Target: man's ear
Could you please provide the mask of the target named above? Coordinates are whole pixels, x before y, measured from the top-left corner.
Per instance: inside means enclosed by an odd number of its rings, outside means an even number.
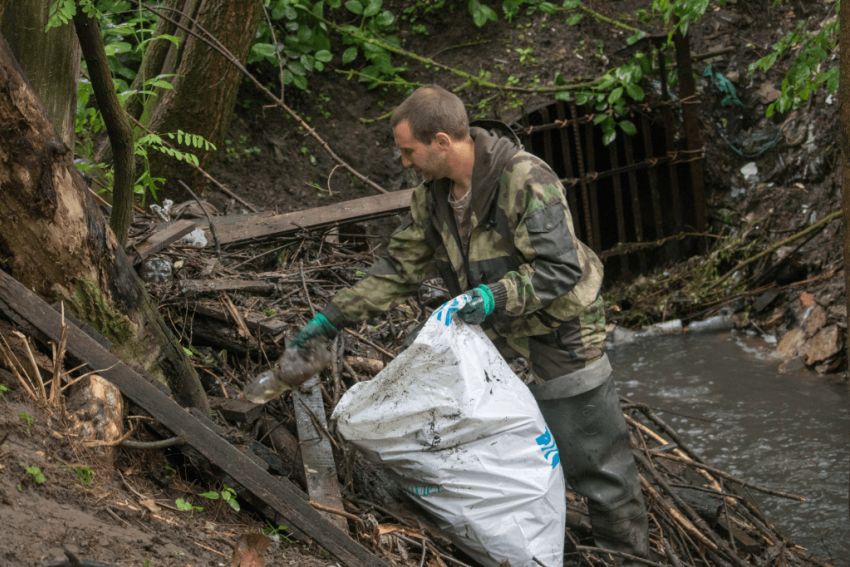
[[[436,133],[431,143],[437,146],[435,147],[441,150],[446,151],[450,149],[452,145],[452,141],[451,137],[447,134],[443,132]]]

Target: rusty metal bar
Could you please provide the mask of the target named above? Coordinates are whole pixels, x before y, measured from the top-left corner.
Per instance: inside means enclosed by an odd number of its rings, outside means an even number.
[[[660,196],[656,169],[653,167],[649,167],[648,172],[651,195],[653,208],[653,212],[656,230],[656,240],[664,237],[664,226],[662,218]],[[653,161],[653,149],[650,123],[646,115],[641,115],[641,125],[643,132],[643,136],[646,160]]]
[[[674,141],[672,119],[672,113],[669,102],[669,96],[667,80],[667,73],[665,55],[658,50],[659,68],[661,78],[662,98],[664,102],[662,109],[663,126],[665,131],[665,139],[666,145],[665,149],[668,154],[674,150]],[[677,166],[671,162],[669,168],[669,173],[670,177],[674,226],[673,228],[675,233],[681,232],[682,228],[682,213],[680,201]]]
[[[618,234],[618,242],[623,244],[627,242],[624,213],[624,205],[622,195],[621,179],[619,174],[613,176],[613,185]],[[615,140],[609,147],[612,169],[616,169],[619,167],[618,160],[617,142]],[[621,276],[629,272],[628,263],[628,259],[626,255],[621,255]]]
[[[590,207],[592,222],[593,245],[591,245],[591,249],[597,252],[601,251],[601,233],[599,223],[599,213],[595,164],[594,125],[591,121],[585,124],[586,137],[587,160],[586,169],[588,174],[592,176],[592,180],[587,184],[590,197]],[[592,114],[590,110],[587,113]]]
[[[560,179],[561,183],[571,187],[582,182],[590,183],[590,181],[603,179],[618,174],[647,169],[667,164],[676,164],[690,162],[691,158],[684,157],[680,160],[678,153],[674,153],[663,157],[654,158],[624,166],[618,168],[586,175],[582,178],[564,178]],[[696,159],[703,159],[701,156]]]
[[[568,119],[560,118],[551,122],[546,121],[543,125],[529,126],[523,123],[523,129],[517,134],[524,136],[555,129],[562,129],[573,125],[574,122],[578,122],[579,125],[582,125],[593,120],[593,115],[589,114],[586,116]],[[655,104],[640,107],[648,111],[660,108],[663,104]],[[542,112],[543,108],[538,110]]]
[[[559,130],[560,135],[565,166],[565,172],[568,178],[574,177],[572,158],[570,152],[570,142],[567,130],[563,128]],[[565,186],[565,190],[567,195],[567,201],[572,215],[579,215],[574,186]],[[562,101],[558,101],[556,107],[556,112],[559,120],[566,121],[566,115],[565,106]],[[574,224],[577,231],[579,225]]]
[[[544,159],[551,167],[554,162],[553,150],[551,137],[552,135],[551,131],[546,131],[543,136],[544,140]],[[550,118],[548,110],[546,107],[540,109],[540,113],[544,123],[549,123]]]
[[[699,129],[698,118],[698,104],[689,45],[689,36],[683,36],[678,29],[673,38],[676,48],[676,58],[678,66],[679,96],[682,107],[682,113],[684,128],[684,136],[687,150],[693,154],[704,150]],[[694,160],[690,166],[692,195],[694,200],[695,228],[697,232],[704,232],[706,224],[706,206],[704,192],[704,170],[702,160]]]
[[[635,233],[637,242],[644,242],[641,208],[639,188],[635,171],[637,168],[635,167],[633,151],[630,137],[626,136],[624,140],[627,168],[629,168],[628,175],[632,205],[633,217],[635,225]],[[645,273],[647,268],[646,258],[643,256],[639,256],[640,268],[641,273]]]
[[[580,181],[582,192],[585,226],[585,241],[590,248],[594,250],[593,234],[588,193],[588,184],[584,181]],[[578,122],[574,120],[573,125],[574,134],[576,145],[576,152],[580,179],[584,180],[585,172],[580,131]],[[575,104],[570,102],[571,117],[577,117],[577,108]]]

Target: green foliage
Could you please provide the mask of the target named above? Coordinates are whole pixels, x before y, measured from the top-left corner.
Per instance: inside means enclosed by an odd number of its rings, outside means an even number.
[[[52,28],[61,26],[70,22],[77,12],[77,0],[58,0],[50,7],[49,16],[49,20],[45,30],[46,31]],[[94,4],[94,0],[78,0],[81,9],[83,13],[90,17],[101,17],[100,13]]]
[[[178,509],[182,511],[186,511],[191,512],[197,511],[199,512],[203,511],[203,507],[193,505],[189,502],[181,498],[175,499],[175,504]]]
[[[749,65],[750,74],[758,70],[767,71],[783,58],[789,50],[797,52],[786,73],[782,83],[781,95],[768,106],[766,114],[769,118],[776,111],[781,113],[798,107],[805,102],[825,84],[827,93],[837,92],[839,81],[839,67],[836,58],[834,63],[830,64],[838,43],[839,19],[835,17],[825,22],[818,31],[809,31],[809,21],[799,20],[795,28],[772,46],[772,53]]]
[[[4,385],[0,385],[0,399],[2,399],[5,393],[9,392],[12,390],[11,389]]]
[[[293,540],[286,535],[284,531],[288,529],[288,526],[281,525],[276,527],[268,520],[265,521],[269,527],[262,530],[265,535],[272,536],[276,535],[288,543],[293,543]]]
[[[18,417],[26,423],[26,428],[27,434],[30,434],[30,429],[31,427],[34,423],[34,418],[30,417],[28,414],[24,413],[18,413]]]
[[[241,510],[241,507],[238,502],[235,491],[233,488],[223,485],[221,492],[211,491],[199,494],[199,496],[209,499],[216,500],[220,498],[229,504],[237,512]]]
[[[31,466],[27,466],[24,462],[20,462],[20,466],[24,468],[29,478],[33,483],[38,484],[42,484],[46,482],[46,479],[39,467]]]
[[[62,467],[69,471],[74,472],[79,482],[85,486],[91,486],[95,473],[87,466],[83,465],[71,465],[73,466]]]

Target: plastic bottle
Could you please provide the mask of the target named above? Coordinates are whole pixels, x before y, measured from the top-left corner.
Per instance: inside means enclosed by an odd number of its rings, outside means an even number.
[[[172,279],[172,267],[170,263],[167,259],[159,257],[154,257],[143,263],[139,273],[142,280],[148,283],[171,283]]]

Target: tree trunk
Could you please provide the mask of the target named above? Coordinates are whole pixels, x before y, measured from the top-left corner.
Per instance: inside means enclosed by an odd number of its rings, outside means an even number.
[[[839,66],[840,135],[840,141],[842,161],[842,182],[841,186],[842,196],[844,250],[845,304],[847,308],[847,314],[850,315],[850,3],[846,1],[839,11],[839,43],[841,47]],[[845,335],[847,354],[847,363],[850,367],[850,333]],[[850,513],[850,505],[847,512]]]
[[[222,56],[193,36],[186,38],[176,75],[172,80],[174,90],[164,91],[157,97],[149,125],[150,129],[160,134],[174,133],[178,130],[202,136],[207,140],[220,147],[228,130],[241,81],[241,73]],[[262,11],[259,0],[200,0],[196,15],[197,23],[215,37],[243,62],[247,59],[251,44],[258,28]],[[178,201],[192,198],[177,185],[177,180],[182,180],[194,189],[203,180],[199,173],[186,164],[158,152],[150,154],[151,175],[167,179],[165,195]],[[205,168],[215,160],[216,152],[185,148],[198,156],[201,168]],[[192,4],[194,0],[187,0],[185,4]]]
[[[49,0],[16,0],[4,3],[0,0],[0,32],[6,38],[26,77],[44,106],[60,138],[68,148],[74,149],[75,119],[78,81],[80,73],[80,49],[73,27],[67,25],[52,29],[45,33],[45,28],[48,22],[50,4]]]
[[[178,402],[208,411],[206,398],[197,375],[181,347],[174,339],[112,233],[106,225],[91,195],[73,163],[73,155],[59,139],[43,107],[22,73],[6,41],[0,36],[0,136],[0,267],[48,301],[60,300],[82,320],[90,324],[113,343],[113,352],[129,364],[141,366],[157,378],[168,382]]]

